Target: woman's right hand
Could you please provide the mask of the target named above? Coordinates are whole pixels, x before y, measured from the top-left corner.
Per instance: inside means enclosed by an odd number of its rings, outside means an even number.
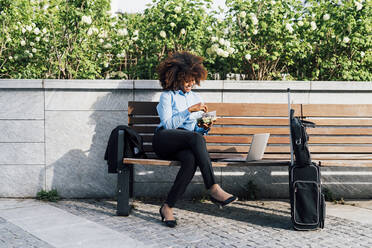
[[[200,103],[195,104],[189,107],[188,110],[191,114],[193,112],[202,111],[207,112],[208,110],[207,105],[203,104],[205,103],[200,102]]]

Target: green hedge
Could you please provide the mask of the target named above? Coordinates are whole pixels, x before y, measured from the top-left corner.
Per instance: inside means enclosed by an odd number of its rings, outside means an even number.
[[[300,0],[226,0],[227,11],[211,11],[211,0],[154,0],[142,14],[122,14],[110,16],[110,0],[0,0],[0,78],[23,78],[92,79],[112,78],[117,79],[156,79],[156,66],[169,52],[187,50],[205,57],[205,64],[209,72],[209,79],[226,79],[238,74],[241,79],[258,80],[339,80],[372,81],[371,65],[372,21],[371,0],[309,0],[304,3]]]

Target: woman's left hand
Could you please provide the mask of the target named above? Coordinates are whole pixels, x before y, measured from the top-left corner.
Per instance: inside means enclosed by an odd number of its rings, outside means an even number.
[[[214,123],[216,121],[212,121],[208,123],[203,123],[202,126],[205,130],[208,130],[210,127],[211,129],[211,127]]]

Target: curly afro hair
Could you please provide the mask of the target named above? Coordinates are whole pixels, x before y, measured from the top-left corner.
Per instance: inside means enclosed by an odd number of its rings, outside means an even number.
[[[207,79],[207,71],[202,64],[203,58],[184,51],[185,52],[176,52],[172,54],[167,58],[163,61],[162,61],[158,67],[159,80],[164,91],[165,90],[179,90],[183,83],[195,80],[196,85],[200,85],[200,81]]]

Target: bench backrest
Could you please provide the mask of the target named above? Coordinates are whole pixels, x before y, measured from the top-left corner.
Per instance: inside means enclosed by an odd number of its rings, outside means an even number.
[[[310,143],[310,149],[313,159],[324,161],[324,165],[333,164],[331,165],[350,166],[354,164],[359,166],[372,164],[372,104],[301,104],[301,110],[302,116],[308,120],[313,121],[318,126],[315,128],[309,128],[307,131],[310,136],[309,145]]]
[[[288,160],[290,151],[289,144],[288,111],[287,104],[268,104],[246,103],[207,103],[209,112],[216,110],[218,119],[207,136],[205,136],[210,154],[212,159],[245,156],[247,155],[253,134],[260,133],[271,133],[264,157],[268,159],[279,159]],[[153,133],[156,127],[160,122],[156,109],[157,102],[128,102],[128,125],[138,131],[143,138],[145,149],[149,158],[156,157],[152,149],[152,139]],[[301,105],[291,105],[299,116],[301,112]]]

